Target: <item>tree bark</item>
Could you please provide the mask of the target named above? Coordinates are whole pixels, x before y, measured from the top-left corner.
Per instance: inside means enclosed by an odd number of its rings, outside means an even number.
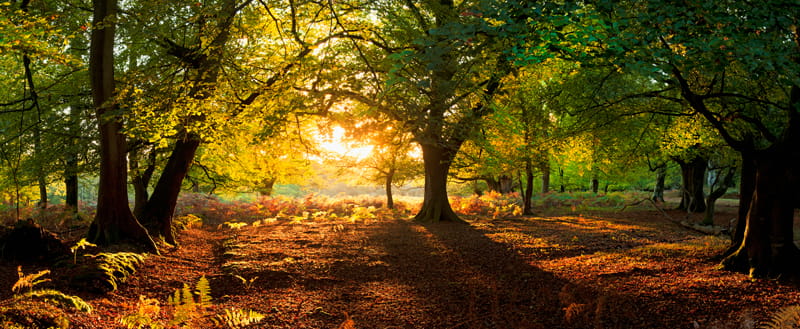
[[[449,168],[452,160],[451,152],[437,145],[425,144],[421,144],[425,173],[425,182],[423,203],[419,213],[415,216],[415,220],[422,222],[460,222],[462,221],[455,213],[450,205],[447,193],[447,180]]]
[[[800,271],[800,252],[793,242],[794,210],[796,206],[796,186],[798,174],[796,164],[800,157],[797,150],[773,150],[759,151],[754,158],[755,175],[754,190],[746,217],[746,222],[738,248],[724,259],[722,263],[727,269],[748,273],[754,277],[780,277],[784,275],[797,275]],[[797,146],[793,144],[789,148]]]
[[[744,240],[744,236],[746,228],[748,214],[755,190],[756,174],[756,170],[755,155],[749,151],[740,152],[742,165],[740,176],[739,193],[739,203],[736,223],[731,235],[731,245],[727,251],[722,255],[726,257],[736,252]]]
[[[385,189],[387,201],[387,208],[390,209],[394,209],[394,203],[392,190],[392,186],[393,180],[395,173],[395,169],[391,168],[388,172],[386,176],[385,185]]]
[[[708,160],[699,156],[687,161],[675,160],[680,165],[682,174],[681,202],[678,209],[690,212],[704,212],[706,208],[705,201],[705,197],[703,189],[705,180],[705,173]]]
[[[274,186],[276,182],[275,178],[269,177],[271,178],[266,178],[263,180],[263,184],[258,190],[259,195],[264,196],[271,196],[274,190]],[[198,192],[199,190],[199,185],[198,187]]]
[[[599,191],[599,180],[596,178],[592,178],[591,183],[591,189],[592,193],[597,194]]]
[[[91,34],[90,59],[90,72],[93,102],[100,132],[100,171],[98,196],[96,214],[89,231],[89,240],[94,243],[106,245],[119,243],[126,240],[143,243],[149,250],[158,253],[157,248],[147,231],[132,214],[128,205],[127,188],[127,177],[126,140],[121,132],[122,124],[117,117],[108,117],[106,113],[112,113],[117,109],[112,99],[114,91],[114,60],[113,56],[116,13],[116,0],[93,0],[93,26]]]
[[[186,137],[177,141],[170,156],[148,201],[143,210],[141,220],[152,232],[156,232],[167,243],[177,246],[177,242],[172,227],[172,219],[183,181],[187,174],[201,141],[199,137],[189,133]]]
[[[655,169],[656,175],[656,182],[651,199],[656,202],[664,203],[664,194],[666,174],[666,164],[660,166]]]
[[[550,188],[550,168],[549,164],[545,163],[541,168],[542,172],[542,188],[541,193],[544,194],[548,193]]]
[[[68,135],[67,146],[64,157],[65,165],[64,169],[65,197],[65,204],[68,211],[77,216],[78,212],[79,194],[78,165],[79,165],[77,148],[78,144],[78,138],[74,136],[79,133],[80,129],[79,124],[79,119],[77,113],[79,106],[70,106],[68,117],[69,122],[67,126],[67,133]]]
[[[533,166],[531,158],[525,158],[525,176],[526,174],[525,188],[523,194],[523,215],[533,215],[532,206],[532,195],[534,187],[533,186],[534,179],[533,172]]]
[[[499,188],[498,192],[502,194],[508,194],[513,192],[514,190],[514,182],[511,176],[509,175],[503,174],[498,177]]]
[[[149,227],[155,230],[166,243],[177,246],[177,242],[172,227],[173,214],[181,188],[183,180],[187,174],[201,141],[200,135],[182,130],[164,169],[143,211],[141,220]],[[188,96],[196,100],[204,100],[211,96],[218,79],[225,47],[229,39],[231,26],[239,9],[235,0],[227,0],[222,2],[215,18],[217,35],[213,38],[207,47],[208,53],[198,57],[193,51],[186,52],[186,48],[170,42],[167,50],[168,54],[175,56],[185,64],[196,69],[194,84]],[[200,121],[204,120],[204,116],[200,114],[190,119]]]
[[[483,180],[486,182],[488,191],[496,192],[500,193],[501,188],[500,185],[501,185],[499,181],[492,176],[483,176]]]
[[[563,193],[567,190],[565,188],[564,175],[564,170],[561,168],[559,168],[560,186],[560,192]]]

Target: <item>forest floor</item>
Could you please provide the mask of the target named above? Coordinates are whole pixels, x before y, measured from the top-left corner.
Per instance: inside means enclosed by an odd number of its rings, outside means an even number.
[[[523,218],[501,219],[466,217],[469,225],[449,223],[421,224],[403,219],[276,221],[237,228],[193,227],[180,233],[181,248],[148,257],[139,272],[114,292],[98,295],[70,291],[92,304],[94,312],[70,314],[71,328],[119,328],[119,318],[142,311],[141,296],[160,301],[163,324],[171,317],[166,300],[185,284],[192,286],[204,275],[210,282],[213,307],[200,311],[193,328],[211,327],[210,314],[224,314],[226,310],[252,310],[265,316],[260,322],[247,328],[752,328],[760,326],[781,307],[800,304],[800,290],[771,280],[751,280],[745,275],[718,270],[716,256],[727,247],[728,238],[704,235],[677,225],[671,220],[686,218],[686,213],[637,208],[620,211],[575,212],[567,210]],[[0,289],[7,292],[16,279],[16,264],[0,265]],[[717,219],[726,224],[734,216],[732,208],[721,207]],[[699,215],[687,220],[700,221]]]

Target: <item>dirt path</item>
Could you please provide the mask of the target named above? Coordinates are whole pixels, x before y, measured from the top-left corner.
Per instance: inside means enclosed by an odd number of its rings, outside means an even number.
[[[745,276],[715,270],[716,262],[709,259],[725,247],[725,239],[700,236],[655,217],[654,212],[628,212],[500,220],[472,219],[470,225],[452,224],[423,225],[396,219],[350,223],[337,221],[295,222],[281,221],[236,229],[191,229],[181,234],[182,248],[161,256],[151,256],[139,274],[115,294],[89,299],[98,308],[95,314],[80,319],[77,327],[110,328],[115,317],[133,312],[140,294],[163,301],[185,283],[194,284],[202,274],[210,278],[216,311],[233,308],[254,310],[267,316],[261,323],[251,328],[337,328],[349,314],[357,328],[695,328],[735,328],[752,326],[783,305],[800,304],[798,290],[769,281],[751,281]]]

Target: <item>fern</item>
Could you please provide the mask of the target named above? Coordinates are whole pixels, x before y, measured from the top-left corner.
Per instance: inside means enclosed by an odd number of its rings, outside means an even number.
[[[800,305],[794,305],[781,308],[778,312],[774,314],[768,322],[761,327],[767,329],[773,329],[796,328],[800,327]]]
[[[89,242],[84,238],[83,238],[79,241],[76,244],[70,248],[70,250],[73,255],[73,264],[77,264],[77,251],[84,249],[88,247],[97,247],[97,245]]]
[[[76,276],[75,279],[81,281],[88,281],[93,279],[97,279],[106,284],[108,289],[112,291],[117,290],[119,284],[125,281],[129,276],[133,275],[144,262],[145,255],[128,252],[120,252],[118,253],[110,253],[88,254],[84,256],[91,259],[93,264],[87,269],[86,273]]]
[[[125,315],[117,321],[128,329],[139,329],[148,327],[151,329],[162,329],[165,327],[159,323],[157,319],[161,310],[159,303],[157,300],[144,297],[145,296],[140,296],[137,306],[137,313]]]
[[[264,315],[251,310],[246,311],[237,309],[225,309],[225,314],[218,314],[213,320],[217,326],[224,326],[228,328],[236,329],[260,322],[264,319]]]
[[[260,322],[265,316],[254,311],[233,310],[225,309],[223,314],[212,315],[205,309],[212,306],[211,287],[207,278],[203,275],[192,290],[189,285],[184,283],[183,287],[176,290],[168,299],[168,303],[171,308],[171,318],[159,321],[157,317],[161,310],[157,301],[140,296],[137,313],[123,316],[118,321],[129,329],[138,329],[145,328],[162,329],[168,327],[181,327],[194,328],[193,325],[200,319],[210,320],[217,325],[235,329]]]
[[[33,289],[33,287],[39,284],[50,281],[50,279],[40,279],[51,272],[48,270],[43,270],[37,273],[33,274],[29,274],[25,275],[22,270],[20,265],[18,267],[18,274],[19,278],[17,282],[12,286],[12,291],[16,294],[20,293],[21,290],[27,288],[31,290]]]
[[[75,296],[67,295],[59,291],[50,289],[42,289],[40,290],[34,290],[16,297],[18,299],[37,299],[42,300],[65,307],[70,307],[86,313],[91,313],[92,309],[92,306],[79,297]]]
[[[18,270],[19,279],[12,287],[12,291],[15,295],[14,300],[18,301],[36,299],[50,302],[51,304],[74,308],[80,311],[90,313],[93,307],[79,297],[67,295],[59,291],[51,289],[32,289],[36,286],[43,283],[51,280],[41,278],[51,272],[47,269],[34,274],[25,274],[19,265]],[[25,293],[19,293],[24,289],[30,289]]]
[[[195,291],[198,296],[198,306],[203,307],[207,307],[211,306],[212,299],[210,293],[211,295],[211,290],[209,281],[205,276],[201,276],[201,277],[195,287]]]

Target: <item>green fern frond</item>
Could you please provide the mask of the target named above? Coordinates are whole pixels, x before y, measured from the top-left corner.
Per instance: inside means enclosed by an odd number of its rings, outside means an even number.
[[[26,288],[31,289],[37,285],[46,282],[50,281],[50,279],[40,279],[51,272],[48,270],[43,270],[37,273],[33,274],[24,274],[20,266],[18,266],[18,274],[19,278],[17,282],[12,286],[12,290],[15,294],[19,294],[21,290]]]
[[[774,314],[768,322],[761,327],[767,329],[777,329],[796,328],[800,328],[800,305],[794,305],[781,308],[778,312]]]
[[[211,306],[212,297],[211,296],[211,289],[210,284],[208,280],[205,276],[201,276],[196,285],[195,291],[198,295],[198,305],[201,307],[207,307]]]
[[[189,306],[193,308],[195,304],[194,296],[188,284],[184,283],[183,286],[181,293],[181,304]]]
[[[257,312],[250,310],[245,311],[237,309],[225,309],[225,314],[218,314],[213,320],[217,326],[224,326],[228,328],[236,329],[257,323],[263,320],[265,316]]]
[[[145,255],[128,252],[121,252],[117,253],[110,253],[88,254],[84,256],[93,260],[90,269],[81,276],[89,279],[96,278],[107,284],[111,291],[117,290],[119,284],[135,273],[140,266],[144,263]]]
[[[50,289],[42,289],[40,290],[34,290],[16,297],[18,299],[36,299],[46,301],[64,307],[69,307],[74,308],[82,312],[91,313],[92,309],[92,306],[79,297],[67,295],[59,291]]]

